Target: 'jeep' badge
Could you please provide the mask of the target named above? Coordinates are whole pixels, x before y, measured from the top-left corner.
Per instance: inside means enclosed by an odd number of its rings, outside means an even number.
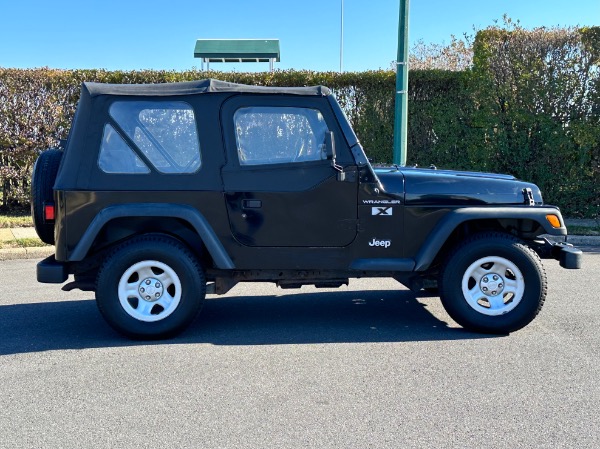
[[[377,240],[376,238],[372,238],[374,239],[370,242],[369,241],[369,246],[374,247],[382,247],[387,248],[391,246],[391,240]]]

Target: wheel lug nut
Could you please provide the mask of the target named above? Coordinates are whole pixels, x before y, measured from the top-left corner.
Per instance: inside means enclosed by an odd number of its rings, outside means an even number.
[[[155,293],[155,297],[158,298],[160,297],[160,293],[156,292],[158,293]]]
[[[155,285],[156,288],[160,288],[161,286],[161,285],[158,281]]]
[[[492,295],[496,295],[497,292],[496,291],[492,291]]]
[[[498,285],[499,288],[502,288],[503,286],[502,282],[501,284],[500,282]]]
[[[482,289],[485,293],[486,291],[487,293],[488,289],[487,287],[483,287]]]
[[[486,282],[486,284],[489,280],[487,276],[483,278],[483,282]]]
[[[145,292],[145,289],[142,287],[140,287],[140,292],[143,293]]]
[[[146,297],[147,300],[150,300],[151,298],[148,294]]]
[[[148,278],[145,282],[146,285],[150,285],[151,282]]]
[[[498,280],[498,276],[496,275],[494,275],[493,278],[494,282],[496,280]]]

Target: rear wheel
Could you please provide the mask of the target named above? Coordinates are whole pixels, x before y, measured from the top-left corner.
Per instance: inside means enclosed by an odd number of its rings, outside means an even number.
[[[500,233],[486,233],[473,236],[460,245],[447,259],[440,280],[440,297],[447,312],[457,323],[470,330],[491,333],[508,333],[522,328],[534,319],[541,309],[545,300],[547,288],[545,271],[537,254],[517,239],[509,235]]]
[[[63,151],[56,149],[49,149],[42,152],[35,163],[32,175],[31,194],[32,194],[31,205],[32,217],[37,234],[43,242],[50,244],[54,244],[54,223],[47,223],[44,217],[44,205],[49,204],[54,202],[54,192],[53,188],[55,183],[58,170],[62,157]]]
[[[97,304],[102,314],[111,326],[120,333],[133,338],[156,339],[170,337],[180,332],[188,326],[198,313],[205,295],[206,284],[204,274],[195,256],[180,242],[165,236],[150,235],[135,238],[117,247],[106,260],[98,274],[96,293]]]

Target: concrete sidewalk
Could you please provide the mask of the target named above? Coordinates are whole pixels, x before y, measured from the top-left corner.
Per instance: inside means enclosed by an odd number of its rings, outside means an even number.
[[[54,254],[54,246],[33,247],[0,248],[0,261],[18,259],[31,259],[44,258],[50,255]],[[37,233],[33,227],[26,227],[22,228],[4,228],[0,229],[0,242],[4,243],[14,241],[20,239],[38,239]]]
[[[17,239],[28,238],[38,238],[35,228],[31,227],[20,227],[22,228],[0,229],[0,241],[4,242]]]

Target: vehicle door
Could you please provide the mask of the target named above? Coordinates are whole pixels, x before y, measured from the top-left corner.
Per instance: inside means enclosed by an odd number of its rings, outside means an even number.
[[[355,163],[328,102],[321,97],[239,95],[228,100],[221,110],[224,136],[228,160],[222,171],[226,201],[231,229],[236,240],[243,245],[261,247],[345,247],[355,239],[357,232],[357,200],[358,182],[355,176],[339,176],[340,170],[352,170]],[[335,141],[336,163],[327,154],[327,135]]]

